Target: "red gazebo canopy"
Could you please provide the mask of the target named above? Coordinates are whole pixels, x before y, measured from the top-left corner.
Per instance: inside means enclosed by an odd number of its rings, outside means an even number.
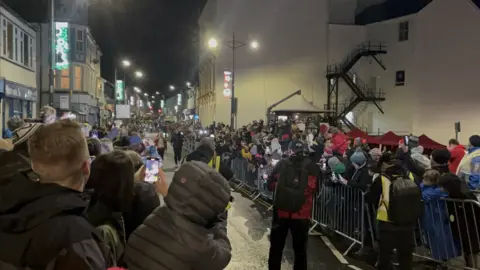
[[[428,149],[442,149],[447,147],[433,140],[426,135],[424,134],[420,136],[419,137],[419,144],[425,148]]]
[[[384,145],[394,146],[398,145],[399,142],[402,138],[402,136],[397,135],[391,131],[390,131],[375,139],[376,143]]]

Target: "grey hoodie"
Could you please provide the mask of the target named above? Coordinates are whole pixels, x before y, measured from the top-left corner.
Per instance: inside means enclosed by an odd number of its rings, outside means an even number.
[[[410,155],[414,163],[423,169],[426,170],[431,168],[431,163],[430,159],[423,155],[424,148],[422,146],[418,146],[414,148],[411,148],[411,153]]]

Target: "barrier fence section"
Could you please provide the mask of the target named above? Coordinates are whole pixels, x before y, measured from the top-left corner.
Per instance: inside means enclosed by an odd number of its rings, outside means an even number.
[[[414,256],[418,259],[425,259],[435,264],[462,269],[480,269],[480,203],[476,200],[464,200],[449,198],[430,199],[429,193],[423,192],[424,213],[417,223],[412,241],[414,248]],[[323,172],[319,178],[318,190],[314,199],[311,233],[319,226],[325,230],[332,231],[350,241],[350,247],[344,252],[344,256],[356,245],[370,247],[374,250],[378,248],[377,244],[379,237],[377,228],[376,211],[376,205],[367,204],[366,193],[359,189],[326,180],[326,176]],[[234,158],[231,162],[232,170],[237,180],[236,188],[247,188],[253,200],[262,199],[267,203],[271,203],[274,194],[267,189],[266,180],[274,167],[270,165],[256,168],[245,159]]]

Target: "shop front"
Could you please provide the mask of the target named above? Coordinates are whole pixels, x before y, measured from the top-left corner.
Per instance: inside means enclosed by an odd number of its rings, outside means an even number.
[[[37,109],[37,89],[14,82],[3,79],[0,82],[0,90],[3,94],[2,105],[2,129],[4,130],[9,119],[13,117],[28,118],[35,118]]]

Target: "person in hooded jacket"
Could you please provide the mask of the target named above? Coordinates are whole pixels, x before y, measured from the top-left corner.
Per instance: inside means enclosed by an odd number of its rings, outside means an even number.
[[[459,167],[458,165],[457,174],[459,177],[467,182],[470,189],[473,190],[480,188],[480,135],[474,135],[469,138],[468,154],[461,160]]]
[[[62,120],[48,125],[35,126],[37,130],[26,129],[17,133],[16,142],[22,144],[28,138],[28,149],[32,168],[39,176],[39,181],[33,181],[22,172],[18,172],[15,177],[1,182],[0,193],[0,242],[4,248],[0,249],[0,269],[48,269],[61,270],[65,269],[86,270],[103,270],[107,267],[104,257],[108,257],[108,252],[102,248],[100,240],[95,231],[83,215],[87,207],[87,203],[82,195],[84,187],[90,173],[90,162],[86,140],[80,126],[76,123],[69,120]]]
[[[215,149],[215,142],[211,138],[205,137],[200,140],[201,141],[197,144],[197,148],[193,152],[186,156],[185,161],[199,161],[207,164],[211,167],[215,168],[221,175],[225,177],[226,180],[230,181],[234,176],[232,170],[222,162],[220,157],[216,156]]]
[[[231,245],[226,233],[226,212],[230,205],[231,189],[224,177],[204,163],[197,161],[190,161],[181,165],[174,175],[169,188],[164,173],[160,170],[159,179],[156,184],[160,193],[165,196],[165,205],[157,208],[129,238],[125,254],[125,260],[130,270],[202,270],[206,269],[213,270],[220,270],[225,268],[231,260]]]
[[[448,147],[447,147],[451,154],[451,158],[449,162],[449,168],[451,173],[456,174],[459,164],[466,154],[466,148],[462,145],[460,145],[458,141],[455,139],[450,139],[449,142]]]
[[[449,167],[448,163],[451,157],[451,155],[448,149],[438,149],[431,152],[431,168],[438,171],[440,174],[444,174],[449,172]]]
[[[275,190],[273,209],[274,213],[270,238],[271,243],[270,246],[268,266],[270,270],[281,270],[282,255],[288,233],[292,234],[293,249],[295,254],[294,270],[306,270],[308,266],[307,256],[308,233],[310,226],[310,219],[312,214],[313,202],[313,195],[316,191],[319,168],[304,154],[307,150],[306,145],[299,141],[293,139],[289,146],[290,158],[279,161],[268,178],[267,184],[270,191]],[[292,202],[295,201],[298,210],[293,210]],[[292,188],[293,184],[297,188]]]

